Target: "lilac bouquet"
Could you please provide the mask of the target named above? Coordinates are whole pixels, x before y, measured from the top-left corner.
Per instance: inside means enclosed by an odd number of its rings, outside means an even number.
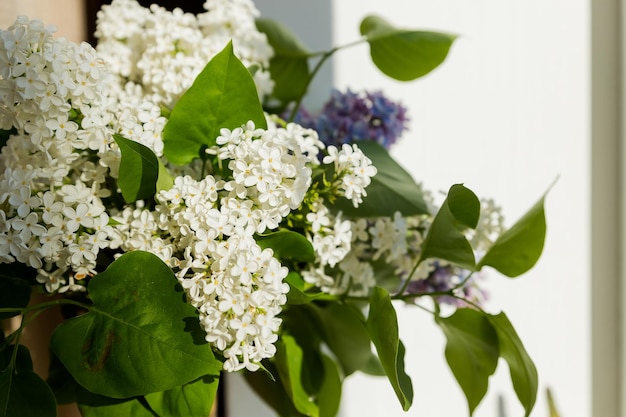
[[[453,185],[440,203],[391,158],[387,150],[406,132],[407,110],[378,92],[334,92],[320,113],[314,116],[299,106],[318,67],[343,47],[322,53],[315,70],[308,67],[313,56],[282,24],[261,18],[251,1],[206,0],[204,13],[194,15],[153,6],[146,9],[133,0],[115,0],[99,12],[96,47],[53,38],[53,31],[41,22],[20,16],[0,37],[0,318],[20,317],[17,329],[0,335],[0,416],[21,415],[55,416],[56,403],[76,402],[83,415],[209,415],[223,372],[243,372],[249,384],[281,415],[334,416],[339,408],[342,380],[358,371],[387,377],[405,411],[414,400],[411,380],[404,370],[405,349],[399,338],[395,304],[418,303],[432,314],[447,337],[446,358],[468,401],[469,415],[481,401],[500,357],[508,363],[518,398],[529,414],[538,389],[536,369],[504,312],[493,316],[480,308],[484,292],[475,279],[487,265],[512,278],[531,269],[541,254],[545,232],[543,197],[514,226],[505,229],[499,209],[491,200],[481,200],[461,184]],[[361,42],[368,42],[374,64],[390,77],[408,82],[433,70],[445,60],[454,35],[396,28],[378,16],[367,16],[361,24]],[[75,309],[55,330],[51,342],[51,378],[46,381],[33,372],[28,349],[19,340],[30,320],[58,305]],[[55,296],[32,303],[31,295],[40,293]],[[453,306],[453,314],[442,314],[441,304]]]

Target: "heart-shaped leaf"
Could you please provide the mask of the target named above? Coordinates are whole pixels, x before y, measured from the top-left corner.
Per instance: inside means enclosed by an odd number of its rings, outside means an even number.
[[[252,120],[257,128],[267,128],[265,117],[252,76],[233,52],[232,43],[229,42],[223,50],[214,57],[197,77],[191,87],[186,91],[173,108],[169,119],[163,131],[164,151],[165,155],[170,162],[177,165],[184,165],[201,156],[202,148],[214,146],[221,128],[234,129]]]
[[[370,54],[375,65],[385,74],[397,80],[404,81],[413,80],[427,74],[441,64],[445,59],[456,36],[437,32],[398,29],[379,16],[368,16],[361,22],[360,31],[370,45]]]
[[[375,287],[370,297],[370,308],[367,323],[367,329],[371,339],[377,351],[383,368],[402,406],[403,410],[407,411],[411,406],[413,399],[413,389],[411,379],[404,371],[404,359],[405,349],[399,338],[399,334],[396,311],[393,306],[388,291],[379,287]]]
[[[113,137],[121,152],[121,160],[119,170],[118,184],[120,188],[125,201],[130,203],[153,196],[156,191],[156,186],[159,175],[159,163],[158,159],[152,150],[145,146],[135,141],[123,137],[123,136],[115,134]]]
[[[93,302],[88,313],[66,321],[57,327],[52,337],[52,349],[77,381],[91,392],[114,398],[124,398],[172,389],[205,375],[217,375],[223,366],[214,356],[210,347],[204,340],[195,309],[184,301],[183,292],[169,267],[153,254],[138,251],[125,254],[110,265],[106,271],[92,278],[87,289]]]
[[[455,377],[467,398],[470,415],[472,415],[475,409],[482,400],[488,389],[488,379],[495,371],[499,357],[498,337],[488,318],[482,313],[476,310],[465,308],[457,310],[454,314],[446,318],[438,317],[436,321],[442,329],[447,339],[445,354],[446,359]]]

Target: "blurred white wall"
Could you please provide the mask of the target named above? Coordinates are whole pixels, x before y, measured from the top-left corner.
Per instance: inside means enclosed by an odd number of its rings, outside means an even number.
[[[368,61],[368,47],[359,47],[338,56],[335,66],[335,83],[338,87],[379,88],[408,105],[413,127],[393,153],[428,189],[445,190],[453,183],[462,182],[480,196],[495,198],[501,205],[510,224],[532,205],[556,178],[560,177],[546,200],[548,235],[542,260],[531,272],[512,281],[491,272],[485,285],[492,297],[487,309],[506,312],[538,367],[540,379],[539,397],[533,416],[548,416],[544,389],[551,387],[563,416],[591,416],[591,196],[590,29],[588,0],[550,1],[489,0],[349,1],[335,1],[334,25],[335,41],[341,45],[355,38],[361,17],[370,13],[380,14],[401,27],[448,31],[460,35],[444,65],[416,83],[398,83],[381,76]],[[416,394],[411,416],[457,416],[467,414],[465,401],[443,358],[444,339],[430,317],[418,310],[407,308],[400,318],[400,330],[408,349],[407,372],[412,376]],[[369,415],[404,416],[399,406],[392,408],[394,394],[384,381],[374,382],[365,377],[349,381],[343,410],[345,416]],[[502,396],[507,417],[523,415],[510,383],[506,364],[502,362],[490,384],[489,393],[474,416],[497,417],[498,396]]]
[[[32,19],[40,19],[47,25],[53,25],[57,27],[56,37],[65,37],[74,42],[80,42],[86,38],[85,5],[83,0],[0,0],[0,28],[6,28],[12,24],[18,15],[25,15]]]

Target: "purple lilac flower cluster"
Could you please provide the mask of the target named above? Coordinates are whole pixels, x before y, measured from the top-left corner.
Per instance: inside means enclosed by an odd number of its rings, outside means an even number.
[[[408,120],[406,108],[399,103],[390,100],[379,91],[371,92],[354,92],[349,89],[345,93],[337,90],[333,90],[330,98],[323,107],[319,115],[313,116],[306,109],[300,108],[295,118],[295,122],[317,131],[321,140],[328,146],[333,145],[340,147],[344,144],[360,140],[375,141],[388,149],[393,145],[407,128]]]

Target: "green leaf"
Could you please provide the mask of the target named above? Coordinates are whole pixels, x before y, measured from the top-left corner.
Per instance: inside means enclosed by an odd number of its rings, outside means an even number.
[[[0,279],[0,308],[23,308],[27,306],[30,299],[31,289],[30,284],[24,279],[7,276],[2,276]],[[17,312],[8,312],[0,313],[0,320],[16,316],[21,313]]]
[[[50,353],[50,362],[48,370],[48,376],[46,381],[52,390],[58,404],[67,404],[76,402],[76,393],[78,385],[74,379],[61,362],[51,351]]]
[[[552,393],[550,389],[548,387],[546,390],[546,394],[548,403],[549,411],[549,417],[560,417],[560,414],[558,410]]]
[[[308,416],[319,417],[319,408],[311,399],[310,395],[305,389],[303,383],[303,369],[304,365],[302,348],[298,345],[295,338],[289,335],[283,334],[277,345],[276,363],[278,373],[285,389],[294,406],[298,412]]]
[[[219,378],[208,376],[199,379],[188,384],[162,392],[149,394],[145,396],[146,401],[159,417],[205,417],[209,416],[216,397],[217,390],[219,383]]]
[[[500,235],[478,264],[478,269],[486,265],[490,266],[509,277],[516,277],[526,272],[535,265],[543,250],[546,230],[544,207],[545,194],[524,216],[509,229]]]
[[[480,204],[477,198],[471,191],[460,184],[456,184],[451,187],[445,200],[435,217],[429,229],[422,245],[422,250],[419,261],[429,258],[443,259],[473,271],[475,267],[475,261],[473,249],[463,233],[466,228],[473,223],[480,211]]]
[[[158,168],[158,177],[156,185],[156,192],[170,190],[174,184],[174,177],[167,169],[161,160],[158,160],[159,165]]]
[[[312,245],[304,235],[290,230],[282,230],[262,235],[257,235],[255,239],[261,248],[271,248],[274,253],[274,257],[282,261],[304,262],[311,263],[315,261],[315,253]]]
[[[441,64],[445,59],[456,36],[437,32],[398,29],[379,16],[367,16],[360,25],[360,33],[365,36],[370,46],[370,54],[375,65],[386,75],[400,81],[408,81],[424,76]]]
[[[495,371],[499,357],[498,337],[488,318],[482,313],[473,309],[463,308],[458,310],[451,316],[446,318],[438,317],[436,321],[442,329],[446,337],[447,341],[445,352],[445,356],[450,368],[463,391],[467,399],[470,416],[482,400],[488,389],[488,379]]]
[[[317,402],[319,406],[319,413],[320,417],[332,417],[336,416],[339,409],[342,389],[342,382],[336,365],[334,361],[326,355],[322,355],[322,360],[324,377],[322,385],[317,397]]]
[[[510,374],[514,389],[520,402],[524,407],[526,412],[525,416],[529,416],[534,406],[536,399],[538,387],[538,377],[536,368],[532,360],[526,351],[520,339],[506,315],[503,313],[496,315],[489,315],[488,318],[495,329],[497,333],[500,347],[500,355],[508,364],[510,370]]]
[[[144,417],[161,417],[152,411],[146,401],[143,397],[137,397],[122,399],[116,399],[92,393],[86,390],[82,387],[79,387],[76,394],[78,407],[83,417],[102,417],[121,416]]]
[[[370,337],[368,333],[362,313],[353,306],[348,304],[332,303],[324,308],[317,308],[316,310],[321,320],[326,342],[328,346],[337,358],[345,376],[349,376],[356,371],[366,367],[372,354]]]
[[[155,194],[157,181],[159,174],[159,163],[158,159],[152,150],[145,146],[135,141],[127,139],[120,135],[114,134],[113,137],[120,149],[121,153],[121,160],[119,170],[118,184],[120,188],[125,201],[129,203],[150,197]]]
[[[114,398],[124,398],[172,389],[205,375],[217,375],[223,366],[215,358],[210,347],[204,340],[204,334],[199,325],[196,310],[184,301],[183,292],[169,267],[154,255],[144,252],[136,251],[126,253],[110,265],[107,270],[91,279],[88,288],[93,303],[88,313],[65,321],[57,327],[52,336],[52,349],[77,381],[89,391]]]
[[[388,292],[380,287],[375,287],[370,297],[370,308],[367,323],[367,329],[372,341],[375,346],[383,368],[405,412],[409,409],[413,400],[413,389],[411,379],[404,371],[404,359],[405,349],[399,338],[399,334],[396,311],[393,306]]]
[[[233,52],[232,43],[229,42],[227,46],[211,60],[197,77],[192,85],[183,95],[172,110],[170,117],[163,131],[164,149],[165,155],[170,162],[177,165],[184,165],[201,156],[202,149],[215,145],[221,128],[235,129],[252,120],[257,128],[267,128],[265,117],[252,76]]]
[[[274,50],[274,55],[271,59],[269,69],[271,77],[275,84],[272,94],[272,98],[279,100],[283,105],[298,99],[306,87],[310,78],[308,60],[310,53],[307,49],[296,37],[289,29],[279,22],[270,19],[262,18],[258,18],[256,22],[257,29],[266,35],[269,43]]]
[[[284,417],[300,417],[304,415],[297,411],[283,385],[280,381],[273,381],[268,378],[267,374],[260,372],[245,372],[243,375],[249,386],[253,389],[260,399],[264,401],[267,405],[276,411],[279,416]],[[279,379],[278,372],[275,366],[270,362],[263,363],[268,370]]]
[[[56,404],[53,393],[44,380],[33,372],[32,362],[28,349],[20,344],[17,348],[16,363],[10,365],[15,346],[13,345],[0,351],[0,417],[11,417],[15,416],[26,417],[56,417]]]
[[[357,209],[346,199],[339,199],[335,205],[335,209],[343,211],[348,217],[393,217],[396,211],[405,216],[429,213],[421,188],[417,185],[409,173],[396,162],[380,144],[370,141],[356,141],[357,145],[372,162],[378,172],[372,179],[371,183],[366,189],[367,195],[361,205]]]

